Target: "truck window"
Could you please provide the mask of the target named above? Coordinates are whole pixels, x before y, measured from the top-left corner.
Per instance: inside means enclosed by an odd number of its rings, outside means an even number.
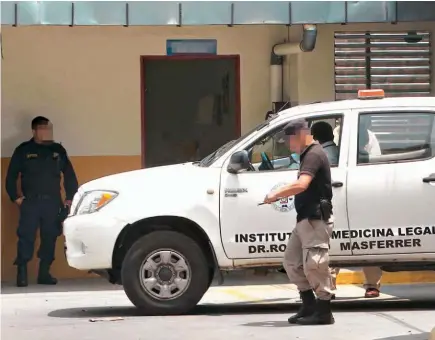
[[[299,169],[299,155],[291,152],[288,143],[288,139],[283,133],[283,128],[289,123],[288,121],[275,129],[262,136],[252,145],[247,148],[251,162],[256,170],[260,171],[281,170],[292,170]],[[325,150],[331,162],[331,166],[338,166],[340,138],[341,138],[340,127],[343,121],[343,116],[336,114],[326,115],[306,118],[311,128],[316,123],[322,122],[330,125],[332,133],[327,140],[322,140]],[[268,163],[267,158],[271,161],[273,168]],[[337,135],[338,144],[334,141]]]
[[[262,129],[269,125],[272,121],[278,117],[278,115],[276,115],[263,122],[258,125],[241,136],[236,140],[230,141],[225,144],[212,153],[207,156],[198,163],[199,166],[204,167],[208,167],[233,146],[237,144],[247,137],[253,133]]]
[[[248,152],[250,156],[251,163],[255,164],[257,163],[262,163],[263,158],[265,154],[271,161],[283,159],[288,159],[290,164],[289,156],[291,156],[291,152],[286,144],[284,139],[280,136],[284,127],[287,123],[281,126],[258,139],[253,145],[248,148]],[[262,168],[260,164],[259,171],[267,169]],[[277,165],[274,169],[283,168]]]
[[[430,158],[435,156],[435,130],[434,126],[435,112],[384,112],[374,113],[361,113],[359,117],[358,128],[358,140],[357,161],[358,165],[365,164],[394,163],[408,161],[415,161]]]
[[[323,116],[318,118],[308,119],[315,140],[317,136],[317,138],[319,143],[323,146],[332,167],[338,166],[339,155],[340,151],[341,133],[341,127],[343,123],[343,115],[336,115],[332,116]],[[329,136],[329,131],[325,131],[325,124],[328,124],[333,135]],[[320,128],[313,130],[313,126],[318,125],[317,123],[324,125]]]

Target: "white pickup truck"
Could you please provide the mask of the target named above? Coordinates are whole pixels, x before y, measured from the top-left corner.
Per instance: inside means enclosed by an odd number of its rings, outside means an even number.
[[[195,306],[209,287],[214,277],[223,280],[222,272],[259,267],[279,268],[296,217],[292,197],[270,205],[257,206],[272,188],[296,180],[297,170],[289,167],[289,153],[275,136],[292,119],[305,118],[310,122],[327,121],[335,128],[340,159],[331,168],[333,182],[335,227],[330,250],[331,265],[340,267],[381,266],[384,271],[435,270],[435,98],[367,98],[298,106],[284,111],[236,140],[230,141],[201,161],[127,172],[101,178],[82,185],[74,198],[70,215],[64,223],[67,261],[71,267],[104,275],[113,283],[122,284],[127,295],[134,305],[149,314],[183,314]],[[374,153],[366,147],[369,138],[379,151]]]

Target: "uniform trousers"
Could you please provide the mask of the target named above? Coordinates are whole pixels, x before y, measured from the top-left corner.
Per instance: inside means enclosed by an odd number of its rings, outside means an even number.
[[[332,295],[332,279],[329,264],[329,246],[333,228],[333,222],[326,222],[322,220],[314,220],[304,219],[296,224],[288,242],[284,257],[283,265],[291,283],[296,285],[299,291],[302,292],[312,289],[320,300],[330,300]]]
[[[39,259],[46,264],[49,265],[54,261],[56,240],[61,233],[59,217],[60,203],[60,198],[51,198],[42,196],[35,198],[25,198],[20,207],[20,212],[19,223],[17,231],[18,240],[17,249],[17,256],[15,262],[16,265],[24,265],[32,259],[34,251],[34,245],[38,228],[40,229],[40,246],[38,252]]]

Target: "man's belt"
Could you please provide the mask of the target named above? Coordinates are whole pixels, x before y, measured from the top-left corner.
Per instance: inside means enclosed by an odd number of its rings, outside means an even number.
[[[61,196],[52,195],[44,194],[26,194],[24,195],[26,199],[36,199],[40,200],[57,199],[61,200]]]

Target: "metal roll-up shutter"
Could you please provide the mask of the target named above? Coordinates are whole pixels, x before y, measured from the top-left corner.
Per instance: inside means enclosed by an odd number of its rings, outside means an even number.
[[[345,32],[335,33],[334,49],[335,53],[335,94],[336,100],[351,99],[356,98],[359,89],[384,89],[386,97],[411,96],[431,96],[431,55],[430,36],[429,32]]]

